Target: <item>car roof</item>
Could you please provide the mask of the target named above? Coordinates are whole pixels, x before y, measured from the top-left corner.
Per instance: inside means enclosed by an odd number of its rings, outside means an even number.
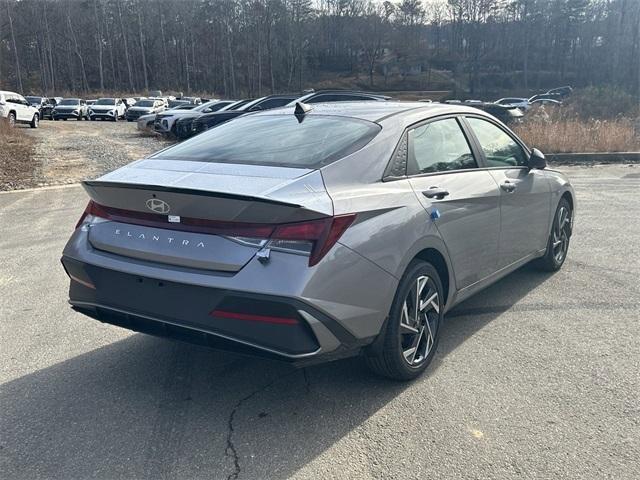
[[[457,113],[479,113],[478,109],[460,104],[450,104],[403,101],[388,101],[384,102],[374,101],[352,101],[346,102],[321,103],[311,104],[312,109],[306,115],[327,115],[349,117],[379,123],[385,120],[402,115],[412,117],[417,114],[425,118],[433,116]],[[288,106],[255,113],[253,115],[293,114],[295,107]]]

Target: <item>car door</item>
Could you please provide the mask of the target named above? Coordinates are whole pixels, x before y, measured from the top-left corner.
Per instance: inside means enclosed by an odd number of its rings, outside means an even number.
[[[461,126],[459,119],[453,116],[429,121],[411,128],[407,133],[408,147],[407,174],[418,199],[429,213],[445,243],[454,272],[458,290],[475,283],[495,272],[497,267],[500,220],[499,200],[500,192],[491,174],[485,169],[480,169],[481,164]]]
[[[548,236],[550,201],[550,185],[543,170],[527,168],[528,152],[508,131],[497,123],[482,117],[466,116],[465,119],[478,146],[490,173],[500,188],[501,230],[499,256],[499,267],[505,267],[545,248]]]
[[[20,112],[17,117],[24,122],[30,122],[33,117],[32,108],[28,101],[22,95],[18,95],[18,104]]]
[[[16,121],[24,121],[25,119],[24,106],[21,101],[20,96],[16,94],[7,94],[6,102],[10,105],[10,109],[14,110],[16,115]]]

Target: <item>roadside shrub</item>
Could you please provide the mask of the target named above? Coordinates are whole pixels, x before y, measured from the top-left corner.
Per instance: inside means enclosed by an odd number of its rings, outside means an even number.
[[[563,109],[563,116],[568,117],[576,117],[584,119],[611,119],[623,117],[632,118],[638,118],[640,115],[640,99],[633,95],[621,89],[614,87],[588,87],[588,88],[577,90],[564,102]]]

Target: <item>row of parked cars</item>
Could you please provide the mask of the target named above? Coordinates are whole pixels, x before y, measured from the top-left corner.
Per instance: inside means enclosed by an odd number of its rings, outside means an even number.
[[[535,95],[529,98],[519,97],[507,97],[494,101],[497,105],[516,107],[526,111],[527,110],[538,105],[546,105],[557,106],[562,105],[563,100],[571,94],[573,90],[571,86],[564,86],[552,89],[551,89],[546,92]]]
[[[383,101],[391,98],[377,93],[342,90],[322,90],[306,92],[302,94],[278,94],[255,98],[232,100],[212,100],[196,105],[182,105],[159,112],[139,117],[137,126],[139,130],[147,131],[151,130],[164,135],[184,139],[240,116],[253,112],[262,111],[294,104],[298,102],[307,104],[350,101]]]
[[[196,106],[202,103],[202,99],[195,97],[183,97],[177,98],[172,96],[117,98],[102,98],[91,100],[87,100],[79,98],[71,98],[36,96],[23,96],[15,92],[5,91],[0,91],[0,117],[6,118],[11,126],[17,123],[25,123],[30,124],[32,128],[37,128],[40,120],[47,119],[56,120],[105,120],[116,121],[121,120],[136,121],[140,116],[160,112],[167,109],[187,105]]]
[[[391,97],[369,92],[338,90],[307,91],[304,95],[294,94],[285,94],[271,95],[255,99],[231,100],[213,100],[197,105],[185,105],[139,117],[138,122],[138,129],[145,131],[153,130],[158,133],[180,139],[185,139],[239,116],[249,113],[294,104],[298,102],[306,104],[362,100],[385,101]],[[448,100],[444,103],[453,104],[460,103],[486,111],[508,124],[520,120],[524,115],[525,110],[519,102],[510,103],[502,99],[495,102],[486,102],[478,100]],[[570,87],[563,87],[531,98],[530,106],[542,102],[561,103],[557,98],[570,94]],[[422,102],[432,102],[429,98]]]
[[[163,135],[184,139],[242,115],[253,112],[270,109],[301,102],[306,104],[362,100],[385,101],[391,97],[369,92],[342,90],[306,91],[302,94],[280,94],[254,98],[234,100],[202,99],[198,97],[175,96],[163,96],[161,91],[151,92],[151,97],[113,98],[102,98],[95,100],[72,98],[29,96],[24,97],[14,92],[0,92],[0,117],[7,117],[10,124],[27,123],[37,129],[39,120],[49,118],[53,120],[117,120],[137,121],[138,129],[146,131],[152,130]],[[508,123],[519,120],[527,110],[536,105],[561,105],[563,99],[572,93],[572,87],[565,86],[556,88],[529,98],[507,97],[491,102],[476,100],[449,100],[445,103],[463,103],[483,110]]]

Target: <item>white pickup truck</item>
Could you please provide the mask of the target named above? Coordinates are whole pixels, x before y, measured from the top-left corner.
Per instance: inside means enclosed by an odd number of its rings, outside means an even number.
[[[0,91],[0,118],[6,118],[11,128],[17,123],[23,123],[28,124],[33,128],[39,127],[39,112],[38,108],[34,107],[21,95],[14,92],[6,91]]]

